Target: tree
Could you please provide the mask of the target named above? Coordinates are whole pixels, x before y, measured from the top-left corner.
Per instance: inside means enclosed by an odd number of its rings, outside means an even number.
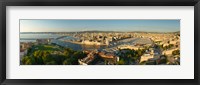
[[[35,59],[34,58],[29,56],[26,56],[22,58],[22,64],[28,65],[32,65],[35,64]]]
[[[31,50],[33,49],[29,48],[28,47],[27,54],[28,55],[32,54],[31,53]]]
[[[52,61],[53,59],[58,65],[62,65],[64,60],[67,59],[64,55],[52,55],[52,59],[53,57]]]
[[[64,51],[64,55],[67,57],[71,56],[70,55],[69,51],[65,50]]]
[[[58,64],[54,61],[49,61],[51,62],[47,62],[46,65],[54,65]]]
[[[175,50],[171,53],[174,55],[180,55],[180,50]]]
[[[28,56],[24,56],[22,59],[22,63],[25,64],[28,59]]]
[[[33,54],[34,57],[37,57],[39,53],[39,51],[35,51]]]
[[[30,59],[28,59],[27,61],[26,59],[25,65],[32,65],[32,63]]]
[[[118,61],[118,65],[125,65],[125,61],[122,59]]]
[[[146,65],[156,65],[156,61],[148,61],[147,60]]]
[[[162,59],[157,63],[160,64],[166,64],[167,63],[167,59],[165,58],[166,59]]]
[[[138,49],[137,52],[138,56],[142,56],[144,52],[144,50]]]
[[[70,64],[69,60],[64,60],[63,63],[63,65],[69,65]]]

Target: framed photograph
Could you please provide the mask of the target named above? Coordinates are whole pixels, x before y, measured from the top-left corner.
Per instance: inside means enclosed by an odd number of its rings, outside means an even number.
[[[1,9],[0,10],[1,17],[0,24],[1,31],[0,32],[1,36],[0,67],[1,79],[0,81],[2,85],[33,85],[37,84],[41,85],[46,84],[60,85],[69,84],[75,85],[90,84],[98,84],[137,85],[156,85],[154,84],[165,85],[169,84],[174,85],[199,85],[199,48],[198,44],[199,20],[199,11],[200,3],[196,0],[117,0],[113,1],[99,0],[55,0],[8,0],[0,2]]]

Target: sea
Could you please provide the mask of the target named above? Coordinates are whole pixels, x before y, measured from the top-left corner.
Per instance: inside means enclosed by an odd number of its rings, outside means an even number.
[[[61,35],[55,34],[39,33],[20,33],[20,42],[36,42],[36,39],[46,39],[51,38],[55,39],[56,38],[61,37]]]

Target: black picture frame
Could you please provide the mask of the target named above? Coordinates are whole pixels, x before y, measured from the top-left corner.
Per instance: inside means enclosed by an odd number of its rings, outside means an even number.
[[[200,69],[199,64],[200,58],[198,58],[199,54],[199,39],[198,39],[200,35],[198,33],[200,32],[199,30],[200,24],[199,26],[200,14],[200,4],[199,0],[0,0],[0,37],[0,67],[0,81],[1,85],[36,85],[34,84],[41,85],[64,85],[68,84],[69,85],[82,85],[86,84],[91,85],[95,84],[114,85],[170,85],[199,85],[199,73]],[[6,79],[6,6],[194,6],[194,56],[194,75],[194,79],[119,79],[68,79]]]

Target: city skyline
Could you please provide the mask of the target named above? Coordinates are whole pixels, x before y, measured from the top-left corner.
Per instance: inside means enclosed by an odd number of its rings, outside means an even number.
[[[154,32],[175,32],[180,31],[180,20],[128,20],[130,19],[124,20],[103,20],[99,19],[83,20],[67,20],[59,19],[61,20],[45,19],[37,19],[29,20],[24,19],[20,20],[20,32],[69,32],[88,31],[117,31],[128,32],[135,31]]]

